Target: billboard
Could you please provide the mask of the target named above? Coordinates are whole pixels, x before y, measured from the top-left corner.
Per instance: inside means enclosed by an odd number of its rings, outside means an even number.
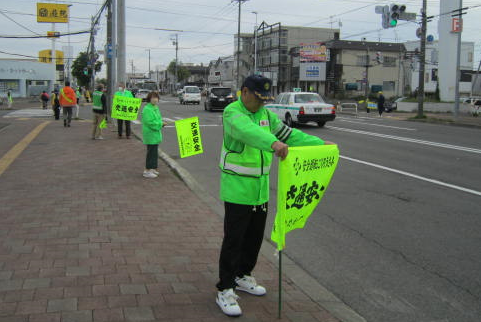
[[[325,44],[320,42],[314,43],[300,43],[300,62],[323,62],[330,61],[330,53]]]
[[[69,6],[67,4],[47,3],[37,3],[37,22],[63,23],[68,23],[69,10],[68,9]]]
[[[299,76],[299,80],[304,81],[325,81],[326,79],[326,63],[324,62],[310,62],[308,63],[300,63]]]

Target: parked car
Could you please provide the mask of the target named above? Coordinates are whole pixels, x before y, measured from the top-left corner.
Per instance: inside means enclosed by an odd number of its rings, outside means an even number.
[[[232,102],[234,101],[234,96],[233,96],[230,88],[226,87],[212,87],[207,91],[206,98],[204,102],[204,106],[205,110],[211,111],[215,109],[223,109]]]
[[[189,103],[200,104],[201,98],[201,93],[198,87],[196,86],[184,86],[183,90],[182,88],[182,93],[179,99],[181,104],[187,104]]]
[[[397,106],[399,102],[400,102],[407,98],[405,97],[402,97],[398,98],[386,106],[385,107],[386,112],[390,112],[396,110],[397,110]]]
[[[140,98],[143,100],[141,101],[146,101],[147,99],[148,94],[152,91],[144,89],[139,89],[136,94],[135,96],[136,98]]]
[[[320,95],[316,93],[306,92],[287,92],[279,94],[274,103],[268,104],[265,107],[278,115],[280,119],[284,121],[288,126],[293,127],[297,123],[306,123],[310,121],[313,121],[317,123],[319,127],[323,127],[327,121],[333,121],[336,116],[335,106],[331,104],[326,103]]]

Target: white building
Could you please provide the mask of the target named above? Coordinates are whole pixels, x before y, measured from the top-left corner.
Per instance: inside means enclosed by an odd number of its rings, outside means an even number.
[[[6,59],[0,59],[0,95],[5,96],[8,90],[11,90],[13,97],[25,97],[36,96],[40,94],[42,90],[48,90],[50,84],[53,80],[53,70],[52,66],[53,65],[30,60]]]
[[[227,56],[225,57],[220,57],[217,59],[210,62],[208,69],[208,87],[217,86],[222,86],[234,88],[234,62],[235,64],[234,56]]]
[[[426,59],[424,81],[425,93],[435,93],[438,82],[441,79],[445,81],[439,82],[440,96],[441,100],[446,101],[454,101],[454,89],[451,96],[446,95],[447,88],[443,89],[443,84],[448,87],[454,87],[455,81],[455,60],[456,55],[450,57],[449,63],[442,64],[440,60],[441,55],[440,46],[441,41],[434,41],[430,43],[426,43]],[[471,75],[473,71],[474,42],[462,42],[461,46],[460,67],[461,72],[460,85],[460,93],[468,96],[471,89]],[[406,50],[412,54],[404,62],[404,66],[407,76],[407,80],[412,93],[418,88],[419,82],[419,61],[413,53],[420,50],[420,41],[405,42]],[[452,84],[448,86],[445,84]]]

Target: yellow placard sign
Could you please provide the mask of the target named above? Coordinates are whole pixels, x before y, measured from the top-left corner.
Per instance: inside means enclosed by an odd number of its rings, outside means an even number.
[[[39,62],[48,63],[52,63],[51,50],[48,49],[46,50],[39,51]],[[56,50],[56,55],[55,57],[56,61],[56,65],[64,65],[64,55],[63,51]]]
[[[315,209],[322,198],[330,182],[332,176],[337,166],[339,158],[339,151],[337,145],[322,145],[318,146],[290,147],[288,155],[285,159],[279,163],[278,178],[277,212],[271,234],[271,239],[277,243],[277,248],[281,251],[285,246],[285,235],[290,231],[299,228],[303,228],[308,218]]]
[[[67,4],[47,3],[37,3],[37,22],[63,23],[68,23],[69,15],[69,10]]]
[[[187,157],[203,153],[203,149],[202,144],[198,117],[191,117],[193,118],[184,119],[175,121],[175,125],[176,129],[180,153],[181,158]]]
[[[140,108],[142,103],[142,99],[138,98],[126,97],[118,95],[115,95],[113,99],[111,115],[112,118],[131,121],[137,119]]]

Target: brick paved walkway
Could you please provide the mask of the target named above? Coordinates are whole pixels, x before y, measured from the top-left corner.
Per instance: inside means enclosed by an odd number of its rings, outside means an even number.
[[[61,123],[52,121],[0,177],[0,321],[58,322],[143,321],[225,321],[231,319],[222,314],[215,303],[215,285],[218,270],[217,264],[222,234],[222,219],[213,212],[172,173],[167,166],[160,162],[160,175],[156,180],[142,178],[145,153],[145,147],[137,140],[118,140],[111,130],[105,131],[105,141],[90,140],[90,122],[73,122],[71,128],[64,128]],[[277,321],[277,269],[261,256],[255,272],[258,280],[268,288],[268,295],[261,298],[241,293],[240,304],[245,314],[237,321]],[[338,321],[306,296],[289,278],[284,277],[284,298],[283,321]],[[12,120],[12,126],[2,131],[1,156],[43,120],[16,121]]]

